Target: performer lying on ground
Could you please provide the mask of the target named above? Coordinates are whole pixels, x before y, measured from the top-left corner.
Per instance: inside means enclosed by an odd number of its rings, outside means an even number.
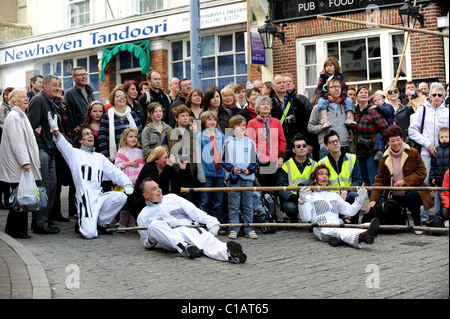
[[[94,151],[94,135],[89,126],[81,126],[74,139],[81,144],[80,149],[75,148],[59,133],[56,116],[53,119],[49,111],[48,118],[53,138],[58,148],[69,166],[76,189],[76,195],[77,209],[79,217],[78,222],[79,230],[83,237],[90,239],[97,237],[98,233],[97,228],[103,233],[107,233],[105,229],[118,213],[127,201],[127,195],[131,195],[134,189],[132,181],[119,169],[103,155]],[[104,193],[100,184],[105,177],[110,179],[116,184],[123,187],[125,193],[113,191]]]
[[[141,183],[139,187],[146,201],[147,206],[143,208],[137,219],[138,227],[147,227],[147,230],[139,230],[141,241],[146,248],[153,248],[157,245],[166,250],[175,252],[176,251],[191,258],[199,257],[203,254],[211,258],[224,261],[228,261],[236,263],[244,263],[247,257],[243,252],[240,244],[233,241],[226,243],[221,242],[216,238],[219,228],[219,221],[198,208],[189,201],[175,194],[168,194],[163,196],[158,184],[150,178],[146,178]],[[184,227],[191,225],[196,225],[201,224],[206,225],[206,229],[202,227]]]
[[[362,187],[357,190],[358,196],[352,205],[343,200],[338,194],[327,191],[315,191],[312,194],[310,188],[304,187],[299,192],[299,216],[303,222],[308,222],[320,224],[343,224],[343,220],[339,219],[339,214],[346,216],[353,216],[359,212],[363,203],[367,197],[367,190]],[[337,246],[342,241],[356,248],[362,248],[366,242],[368,244],[373,244],[377,232],[379,227],[379,221],[377,217],[371,220],[370,227],[366,230],[348,228],[314,227],[313,232],[318,239],[322,241],[328,241],[331,246]],[[311,178],[313,182],[312,186],[327,186],[329,181],[329,169],[324,165],[318,165],[314,171]]]

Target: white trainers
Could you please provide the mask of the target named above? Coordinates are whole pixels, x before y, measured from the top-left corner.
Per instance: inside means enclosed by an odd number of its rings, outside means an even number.
[[[357,126],[357,123],[349,118],[347,118],[344,123],[347,126],[351,128],[353,128]]]
[[[330,121],[326,121],[322,126],[321,129],[324,130],[330,127],[331,127],[331,123]]]
[[[233,231],[232,230],[229,234],[228,238],[231,239],[236,239],[237,237],[237,232]]]
[[[255,231],[251,231],[245,235],[247,236],[245,237],[253,239],[258,239],[258,236]]]

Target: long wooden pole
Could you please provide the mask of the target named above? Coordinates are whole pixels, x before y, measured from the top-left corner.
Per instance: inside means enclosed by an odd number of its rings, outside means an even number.
[[[247,0],[247,80],[248,82],[252,82],[251,68],[251,60],[252,62],[251,55],[251,34],[250,30],[251,16],[252,12],[251,9],[250,0]]]
[[[365,229],[369,228],[369,224],[326,224],[304,223],[252,223],[248,224],[238,223],[232,223],[228,224],[220,224],[220,227],[226,228],[241,227],[251,227],[260,228],[269,227],[288,228],[292,228],[307,229],[316,227],[325,228],[323,227],[332,228],[352,228]],[[418,230],[436,233],[449,233],[449,228],[428,227],[424,226],[417,226],[395,225],[380,225],[378,230],[406,231],[414,231]],[[124,227],[120,228],[109,228],[108,230],[112,232],[121,231],[130,231],[147,230],[149,227]],[[182,226],[192,228],[201,227],[205,227],[202,225],[182,225],[174,227],[174,228]]]
[[[210,187],[188,188],[181,188],[181,193],[192,192],[207,192],[250,191],[296,191],[300,190],[304,186],[271,186],[269,187]],[[364,186],[365,189],[369,191],[377,190],[382,191],[445,191],[449,191],[449,187],[433,187],[429,186],[417,187],[409,187],[405,186],[401,187],[391,186]],[[309,186],[310,190],[357,190],[358,186]]]
[[[408,30],[406,33],[406,38],[402,52],[401,60],[400,61],[397,71],[395,80],[393,86],[396,87],[397,87],[398,81],[402,68],[402,67],[404,60],[410,36],[410,34]],[[413,6],[416,7],[417,0],[415,0]],[[409,20],[409,15],[408,18]],[[414,28],[414,25],[413,26]]]
[[[360,25],[376,27],[386,28],[405,31],[422,33],[441,37],[449,37],[449,33],[444,33],[436,31],[425,30],[405,27],[396,25],[395,26],[386,24],[376,23],[347,19],[331,17],[318,15],[317,18],[318,19],[334,21]]]

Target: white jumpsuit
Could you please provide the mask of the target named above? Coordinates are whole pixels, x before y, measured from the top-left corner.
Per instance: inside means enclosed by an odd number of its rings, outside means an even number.
[[[102,154],[94,152],[88,148],[83,146],[79,149],[72,147],[60,133],[58,137],[53,139],[70,168],[74,184],[76,188],[76,195],[77,209],[79,217],[79,230],[83,237],[90,239],[97,237],[97,224],[106,227],[114,218],[125,204],[127,200],[127,196],[121,192],[103,192],[101,185],[103,179],[110,179],[116,184],[123,187],[128,185],[133,186],[131,180]]]
[[[339,218],[339,214],[347,216],[355,216],[360,210],[362,205],[357,200],[351,205],[345,201],[336,193],[325,191],[319,191],[307,196],[305,201],[303,204],[299,203],[299,216],[302,221],[320,224],[341,224],[344,222]],[[365,231],[364,229],[348,228],[314,227],[313,232],[318,239],[322,241],[329,241],[331,237],[336,237],[356,248],[362,248],[365,242],[359,243],[359,234]]]
[[[218,220],[199,209],[189,201],[175,194],[168,194],[163,196],[163,199],[158,203],[147,202],[147,206],[143,208],[138,217],[137,222],[139,227],[147,227],[147,230],[139,230],[140,238],[143,245],[147,248],[152,248],[157,245],[166,250],[184,254],[186,245],[192,244],[203,250],[204,255],[217,260],[229,261],[229,255],[226,244],[217,239],[215,236],[204,228],[200,227],[191,228],[182,226],[183,225],[205,224],[207,229],[219,224]],[[157,242],[152,246],[148,240],[148,234]]]

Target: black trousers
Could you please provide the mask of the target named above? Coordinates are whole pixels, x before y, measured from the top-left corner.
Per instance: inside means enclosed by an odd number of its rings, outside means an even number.
[[[5,233],[14,238],[20,237],[28,234],[28,212],[19,212],[15,211],[10,207],[7,219],[5,229]],[[18,185],[18,183],[12,183],[10,188],[15,189]]]

